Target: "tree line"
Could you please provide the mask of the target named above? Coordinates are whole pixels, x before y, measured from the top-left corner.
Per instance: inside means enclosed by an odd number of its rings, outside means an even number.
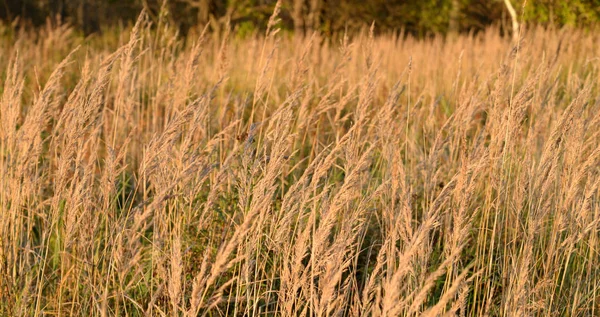
[[[402,30],[417,36],[425,36],[436,33],[468,32],[480,30],[494,23],[509,31],[511,27],[511,13],[516,13],[519,20],[544,25],[590,27],[600,21],[600,0],[540,0],[534,1],[512,0],[289,0],[283,0],[280,15],[282,28],[300,33],[316,31],[329,35],[345,31],[353,31],[375,22],[378,31]],[[135,19],[141,10],[145,9],[151,17],[156,18],[163,12],[168,12],[168,18],[184,34],[195,26],[208,24],[213,29],[218,29],[229,23],[233,29],[242,34],[264,29],[277,1],[273,0],[0,0],[0,19],[10,23],[16,20],[25,25],[41,26],[49,19],[59,19],[75,26],[87,34],[101,31],[105,27],[121,22],[129,23]]]

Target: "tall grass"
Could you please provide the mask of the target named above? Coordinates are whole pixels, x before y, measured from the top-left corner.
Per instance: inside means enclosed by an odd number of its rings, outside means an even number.
[[[600,167],[599,36],[576,30],[526,29],[517,49],[494,28],[480,34],[418,40],[402,35],[374,36],[369,32],[333,41],[315,34],[302,39],[279,33],[275,14],[266,33],[247,38],[201,31],[181,41],[163,19],[152,26],[143,14],[133,29],[81,39],[67,26],[49,26],[36,32],[2,30],[0,61],[3,81],[0,114],[0,315],[165,316],[277,315],[288,316],[594,316],[600,314]]]

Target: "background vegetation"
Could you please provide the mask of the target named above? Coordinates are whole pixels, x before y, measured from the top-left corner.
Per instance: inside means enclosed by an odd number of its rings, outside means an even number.
[[[256,316],[598,316],[600,307],[600,67],[598,34],[580,29],[525,27],[515,41],[501,34],[501,25],[451,37],[435,35],[420,39],[414,36],[376,35],[372,29],[330,39],[316,32],[304,37],[281,33],[278,5],[260,33],[234,34],[226,27],[211,32],[193,29],[183,38],[178,23],[167,14],[142,14],[134,27],[115,28],[83,38],[73,26],[49,22],[34,30],[3,25],[0,33],[0,316]]]
[[[281,28],[298,32],[317,31],[325,35],[340,33],[346,30],[355,31],[375,21],[378,32],[401,30],[419,36],[459,32],[480,31],[492,24],[507,25],[509,17],[503,0],[372,0],[368,1],[350,0],[284,0],[281,7]],[[156,23],[160,10],[171,12],[168,16],[171,24],[177,26],[181,34],[186,34],[192,28],[209,24],[213,30],[223,29],[229,21],[235,31],[244,34],[257,30],[264,32],[277,0],[66,0],[3,0],[0,4],[0,18],[10,23],[17,17],[34,25],[44,25],[47,18],[58,19],[70,23],[88,34],[122,22],[133,22],[144,7]],[[600,0],[555,0],[523,1],[510,0],[520,15],[520,20],[527,23],[561,27],[567,25],[587,28],[596,24],[600,19]]]

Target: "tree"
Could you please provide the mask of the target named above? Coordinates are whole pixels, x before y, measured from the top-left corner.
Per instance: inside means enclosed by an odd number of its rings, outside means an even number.
[[[459,32],[458,22],[460,10],[460,4],[459,0],[452,0],[450,15],[449,20],[449,32],[453,34],[455,34]]]
[[[321,21],[322,0],[293,0],[292,7],[291,16],[293,21],[294,27],[295,32],[299,34],[303,34],[308,31],[313,31],[319,29]]]
[[[511,17],[512,23],[512,38],[515,43],[518,41],[519,33],[519,25],[516,12],[510,1],[511,0],[504,0],[504,2]]]
[[[291,15],[293,20],[294,26],[294,31],[298,34],[304,34],[305,30],[304,15],[303,13],[304,9],[304,0],[293,0],[292,10]]]

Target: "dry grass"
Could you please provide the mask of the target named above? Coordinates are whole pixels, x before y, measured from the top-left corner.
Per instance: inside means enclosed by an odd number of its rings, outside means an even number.
[[[599,36],[574,30],[527,30],[516,48],[493,29],[479,35],[417,40],[410,37],[360,35],[329,41],[317,35],[296,39],[277,32],[275,16],[266,34],[245,39],[202,32],[182,43],[163,20],[153,27],[142,17],[133,29],[82,40],[66,26],[48,27],[36,33],[1,31],[0,66],[3,78],[0,120],[0,315],[155,316],[281,315],[286,316],[594,316],[600,314],[600,153]]]

